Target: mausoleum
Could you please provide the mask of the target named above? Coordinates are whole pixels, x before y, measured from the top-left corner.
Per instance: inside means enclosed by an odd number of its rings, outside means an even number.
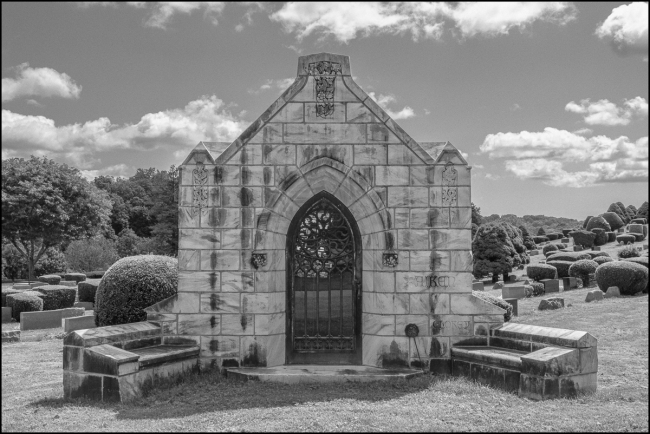
[[[595,355],[595,340],[583,332],[566,331],[571,338],[557,340],[557,329],[505,329],[494,339],[507,347],[485,354],[491,334],[503,325],[505,310],[472,296],[471,211],[471,169],[457,148],[445,141],[415,142],[352,78],[348,56],[323,53],[299,57],[296,81],[233,142],[199,142],[181,165],[179,200],[179,293],[147,309],[148,322],[74,332],[65,340],[64,381],[68,398],[97,389],[101,400],[117,396],[124,401],[137,393],[142,384],[155,377],[186,371],[198,365],[236,371],[287,366],[341,366],[349,368],[421,370],[486,378],[498,386],[516,390],[526,380],[524,395],[544,397],[545,374],[523,372],[521,355],[554,345],[569,345],[569,351],[542,354],[542,364],[592,347]],[[452,366],[453,347],[457,347],[458,361]]]

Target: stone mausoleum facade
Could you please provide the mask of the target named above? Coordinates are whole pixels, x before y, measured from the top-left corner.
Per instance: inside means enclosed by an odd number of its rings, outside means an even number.
[[[270,367],[291,364],[344,364],[383,367],[428,367],[435,372],[450,372],[451,345],[484,341],[490,328],[503,324],[503,310],[472,296],[471,211],[471,169],[459,151],[448,142],[416,142],[352,80],[348,56],[323,53],[299,57],[296,81],[232,143],[200,142],[182,164],[179,200],[179,294],[147,309],[149,319],[163,324],[164,341],[199,344],[201,365],[224,367]]]

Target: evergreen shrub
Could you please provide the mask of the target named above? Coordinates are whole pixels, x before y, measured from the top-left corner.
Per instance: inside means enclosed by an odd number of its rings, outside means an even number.
[[[547,265],[549,265],[554,267],[558,270],[557,271],[558,278],[569,277],[568,271],[570,266],[575,262],[571,261],[563,261],[557,260],[555,261],[547,261]]]
[[[35,296],[40,298],[44,298],[44,294],[38,291],[34,290],[30,290],[26,291],[20,291],[16,293],[12,294],[8,294],[6,297],[6,307],[8,307],[12,308],[16,296],[20,295],[24,295]]]
[[[619,259],[624,259],[633,257],[637,257],[641,256],[639,251],[635,248],[632,246],[627,246],[617,251],[617,255]]]
[[[583,223],[582,228],[585,229],[586,229],[586,228],[588,224],[588,223],[593,216],[587,216]]]
[[[616,233],[614,232],[606,232],[607,236],[607,241],[608,243],[615,242],[616,240]]]
[[[646,225],[647,223],[647,222],[646,218],[636,218],[630,221],[632,222],[629,223],[637,224],[641,224]]]
[[[552,244],[546,244],[542,249],[543,254],[545,254],[545,255],[550,252],[554,252],[558,250],[558,248],[556,245]]]
[[[632,262],[635,263],[643,265],[647,267],[649,267],[649,259],[646,255],[642,257],[634,257],[622,259],[622,261]]]
[[[610,225],[611,231],[615,231],[619,229],[620,228],[625,226],[624,222],[617,213],[613,212],[606,212],[602,214],[601,213],[601,217]]]
[[[550,240],[557,240],[559,238],[558,234],[554,233],[550,233],[552,234],[547,234],[546,237]]]
[[[614,261],[614,259],[608,256],[597,256],[599,257],[594,257],[593,260],[600,265],[601,264]]]
[[[594,241],[596,236],[596,234],[590,231],[584,230],[576,231],[571,233],[575,245],[580,245],[584,248],[590,248],[594,245]]]
[[[599,228],[603,229],[606,231],[612,231],[611,227],[607,221],[601,216],[595,216],[590,219],[587,225],[586,230],[591,231],[592,229]]]
[[[635,240],[635,242],[640,242],[644,240],[645,238],[644,234],[640,233],[630,233],[628,234],[634,236]]]
[[[532,297],[535,297],[543,295],[545,294],[544,284],[540,282],[533,282],[529,285],[532,287]]]
[[[7,296],[21,293],[22,291],[18,290],[15,290],[11,288],[2,288],[1,293],[1,307],[7,307]]]
[[[599,264],[592,260],[588,259],[584,259],[574,262],[569,268],[569,277],[576,277],[581,279],[583,283],[584,287],[588,287],[590,283],[590,275],[594,273],[599,266]]]
[[[43,310],[47,311],[73,307],[74,305],[77,293],[77,289],[75,288],[59,285],[47,285],[49,286],[39,287],[36,289],[43,294]]]
[[[80,282],[86,280],[86,275],[83,273],[66,273],[63,280],[70,281]]]
[[[567,261],[574,262],[578,260],[585,259],[592,259],[589,253],[585,251],[581,251],[579,252],[558,252],[551,255],[547,258],[547,261]]]
[[[610,257],[609,253],[602,251],[588,251],[584,253],[586,253],[590,255],[591,259],[593,259],[597,257]]]
[[[603,245],[607,243],[607,237],[606,233],[607,233],[604,229],[600,228],[595,228],[591,230],[596,234],[596,236],[594,240],[594,246],[599,246]]]
[[[61,282],[61,277],[58,275],[53,274],[49,274],[47,275],[39,276],[37,279],[38,281],[46,283],[52,285],[57,285]]]
[[[147,317],[144,309],[177,293],[178,273],[178,263],[177,259],[165,256],[153,255],[142,255],[122,258],[113,264],[106,272],[102,278],[96,293],[94,310],[96,315],[95,320],[98,327],[144,321]]]
[[[616,236],[616,241],[623,244],[633,243],[636,241],[636,237],[634,235],[630,234],[622,234]]]
[[[97,290],[100,283],[101,279],[89,279],[78,284],[78,296],[79,302],[90,302],[95,303],[96,295]]]
[[[101,270],[103,271],[92,271],[85,273],[85,274],[88,279],[101,279],[105,273],[105,271]]]
[[[647,292],[649,274],[648,267],[637,263],[626,261],[616,261],[603,264],[598,267],[595,273],[597,285],[604,293],[610,286],[616,286],[619,288],[621,295],[633,295],[639,292]]]
[[[551,265],[545,264],[539,264],[535,265],[527,265],[527,276],[535,281],[539,281],[545,279],[553,279],[557,278],[557,269]]]
[[[511,320],[513,310],[512,305],[500,298],[485,292],[481,291],[472,291],[473,295],[482,300],[492,304],[505,310],[504,318],[504,322],[507,322]]]
[[[562,233],[563,237],[568,237],[570,233],[571,231],[572,233],[573,229],[562,229]]]
[[[549,239],[545,236],[535,236],[531,238],[533,239],[533,240],[536,244],[540,244],[540,243],[549,241]]]
[[[44,303],[40,297],[32,295],[24,294],[17,294],[13,296],[14,298],[12,308],[12,317],[18,322],[20,322],[20,314],[23,312],[29,312],[42,311]]]

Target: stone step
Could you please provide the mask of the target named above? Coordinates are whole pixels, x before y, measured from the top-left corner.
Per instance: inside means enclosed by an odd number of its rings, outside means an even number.
[[[175,361],[187,359],[194,357],[198,357],[200,349],[197,345],[192,346],[176,345],[166,345],[159,345],[127,350],[130,352],[140,356],[139,361],[140,369]]]
[[[382,381],[401,379],[409,379],[423,374],[423,372],[409,369],[390,369],[356,365],[287,365],[268,368],[226,368],[226,376],[245,381],[251,380],[275,382],[288,384],[305,383],[339,383],[351,381],[359,382]]]
[[[484,346],[468,346],[466,347],[453,347],[451,350],[452,359],[460,360],[515,370],[520,370],[522,365],[521,356],[529,353],[507,348]]]

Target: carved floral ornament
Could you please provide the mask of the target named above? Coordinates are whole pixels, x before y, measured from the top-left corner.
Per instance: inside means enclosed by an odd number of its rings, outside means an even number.
[[[458,173],[451,162],[446,164],[442,174],[443,187],[442,188],[442,206],[452,206],[457,205],[458,193],[457,183],[458,177]]]
[[[192,192],[192,206],[191,213],[193,217],[198,210],[200,212],[201,208],[206,208],[208,199],[208,191],[207,187],[208,173],[204,166],[203,162],[197,162],[197,166],[192,173],[192,181],[193,185]]]
[[[386,267],[396,267],[398,264],[398,253],[396,252],[384,252],[383,255],[383,265]]]
[[[267,259],[267,254],[265,253],[253,252],[251,258],[251,262],[254,268],[257,269],[266,265]]]
[[[332,115],[334,111],[334,98],[336,79],[336,75],[341,73],[341,67],[340,63],[325,61],[309,63],[305,68],[306,72],[314,77],[314,95],[316,102],[316,116],[324,118]]]

